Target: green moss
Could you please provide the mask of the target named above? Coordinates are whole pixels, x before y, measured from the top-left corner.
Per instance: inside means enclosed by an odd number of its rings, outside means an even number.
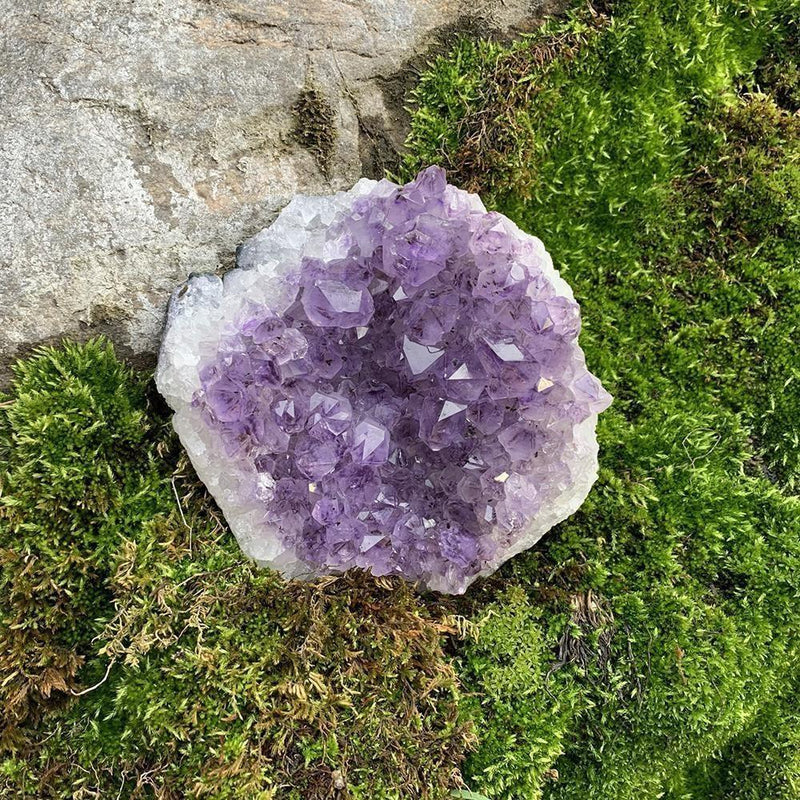
[[[369,798],[444,797],[459,778],[457,767],[472,736],[457,716],[458,683],[441,650],[442,621],[429,617],[405,583],[373,580],[361,575],[309,585],[290,584],[241,560],[236,546],[220,548],[218,529],[193,528],[192,557],[182,520],[176,515],[149,526],[152,538],[128,548],[113,581],[119,612],[103,634],[105,655],[117,661],[108,680],[64,715],[51,715],[43,729],[43,746],[29,762],[29,780],[42,797],[67,797],[74,790],[111,792],[122,783],[130,790],[147,774],[157,797],[253,797],[328,798],[337,782],[348,787],[349,796]],[[91,765],[102,765],[99,783]]]
[[[580,697],[575,686],[564,682],[554,668],[548,629],[565,628],[564,614],[545,621],[539,609],[529,603],[524,591],[517,586],[513,586],[481,611],[470,631],[459,669],[466,692],[461,712],[475,721],[481,749],[469,760],[469,773],[490,797],[518,796],[533,799],[541,797],[542,784],[552,778],[551,766],[565,748],[564,736],[568,735]]]
[[[616,398],[599,422],[601,468],[598,483],[579,512],[474,594],[464,611],[479,622],[489,615],[499,642],[466,641],[458,671],[477,699],[461,707],[476,723],[481,743],[464,770],[469,786],[493,798],[655,798],[684,780],[685,771],[739,774],[726,762],[769,715],[773,698],[783,693],[797,668],[800,508],[797,497],[800,394],[796,344],[800,319],[799,133],[784,65],[797,62],[796,2],[722,4],[682,0],[658,3],[616,2],[603,12],[579,10],[510,47],[462,42],[452,56],[434,63],[417,88],[406,172],[432,162],[444,163],[454,179],[542,238],[581,302],[586,360]],[[762,748],[794,741],[789,731],[773,731],[760,740]],[[526,606],[507,600],[509,582],[526,593]],[[527,680],[534,688],[531,700],[519,691]],[[516,680],[496,679],[510,666]],[[539,741],[516,731],[536,731]]]
[[[666,796],[669,800],[785,800],[793,800],[800,795],[800,726],[798,685],[795,681],[773,702],[760,711],[746,731],[725,747],[724,751],[683,774]]]
[[[153,424],[149,421],[143,381],[116,360],[110,346],[96,340],[84,346],[67,344],[63,349],[46,348],[16,366],[12,395],[0,409],[0,460],[4,464],[0,502],[0,667],[5,678],[1,688],[3,742],[11,745],[21,737],[17,727],[44,704],[61,704],[80,688],[80,668],[95,652],[90,642],[113,612],[108,584],[112,556],[125,538],[137,538],[143,522],[152,516],[164,494],[165,474],[156,462]]]

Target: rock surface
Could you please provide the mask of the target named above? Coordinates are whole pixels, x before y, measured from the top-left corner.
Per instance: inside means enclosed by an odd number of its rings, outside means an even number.
[[[3,367],[32,344],[65,335],[109,334],[127,356],[155,352],[170,290],[191,272],[222,271],[232,266],[236,244],[266,225],[295,192],[325,193],[351,185],[362,173],[376,178],[404,139],[403,90],[413,83],[413,70],[458,29],[507,31],[531,26],[542,12],[542,0],[318,0],[312,3],[283,0],[0,0],[0,296],[0,354]]]

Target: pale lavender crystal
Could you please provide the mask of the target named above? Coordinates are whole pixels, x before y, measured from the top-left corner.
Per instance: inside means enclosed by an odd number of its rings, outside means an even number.
[[[199,474],[214,495],[244,550],[262,564],[274,566],[289,576],[314,576],[360,567],[379,575],[399,574],[439,591],[462,592],[472,580],[529,546],[581,504],[597,475],[596,418],[612,400],[586,366],[578,341],[580,309],[539,240],[522,232],[503,215],[486,212],[478,198],[448,185],[442,170],[431,167],[406,186],[362,180],[349,192],[326,198],[296,198],[272,225],[239,248],[238,267],[225,277],[195,276],[174,295],[157,374],[159,388],[176,411],[174,423]]]
[[[378,466],[386,462],[389,454],[390,440],[390,434],[386,427],[374,420],[364,419],[352,429],[352,448],[351,453],[354,463],[358,463],[373,466]]]

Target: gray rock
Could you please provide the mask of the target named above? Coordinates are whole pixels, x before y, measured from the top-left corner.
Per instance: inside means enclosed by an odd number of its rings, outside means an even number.
[[[372,177],[390,164],[407,131],[401,96],[419,66],[456,31],[468,28],[506,32],[534,24],[543,7],[543,0],[83,0],[0,0],[0,343],[1,368],[38,342],[106,333],[129,358],[155,353],[170,291],[191,272],[218,271],[232,267],[236,245],[266,225],[295,192],[325,194],[351,185],[363,172]]]

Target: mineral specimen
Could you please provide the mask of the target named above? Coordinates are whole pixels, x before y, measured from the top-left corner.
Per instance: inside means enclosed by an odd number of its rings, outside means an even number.
[[[596,419],[612,400],[588,369],[577,341],[580,325],[579,307],[541,243],[498,213],[487,213],[479,198],[447,184],[443,170],[429,167],[407,186],[361,179],[352,190],[329,197],[295,197],[273,224],[240,246],[236,268],[223,277],[195,275],[173,295],[157,372],[157,385],[175,412],[174,425],[199,475],[218,502],[241,547],[251,557],[292,577],[307,577],[361,567],[376,575],[399,574],[434,590],[459,594],[475,579],[531,545],[581,505],[597,475]]]

